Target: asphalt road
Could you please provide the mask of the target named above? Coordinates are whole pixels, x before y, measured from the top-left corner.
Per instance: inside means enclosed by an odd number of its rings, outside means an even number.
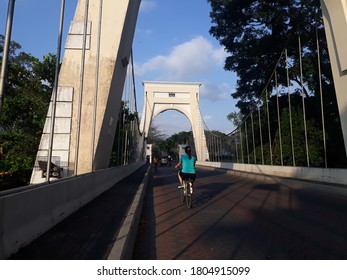
[[[177,171],[172,167],[160,167],[158,172],[151,177],[148,184],[142,216],[138,232],[133,259],[150,259],[167,260],[184,259],[203,260],[207,259],[216,260],[234,259],[239,260],[264,260],[268,259],[277,260],[315,260],[319,259],[328,260],[347,259],[347,197],[330,192],[329,186],[312,185],[308,188],[298,187],[298,182],[287,180],[283,183],[276,178],[272,181],[228,174],[222,171],[214,171],[207,169],[198,169],[194,197],[193,208],[189,209],[180,202],[178,189]]]

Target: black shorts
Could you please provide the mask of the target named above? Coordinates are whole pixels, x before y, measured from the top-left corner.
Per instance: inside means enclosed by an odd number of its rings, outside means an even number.
[[[187,180],[189,179],[193,182],[194,182],[196,178],[196,174],[194,173],[195,174],[191,173],[184,173],[181,171],[179,171],[180,176],[183,180]]]

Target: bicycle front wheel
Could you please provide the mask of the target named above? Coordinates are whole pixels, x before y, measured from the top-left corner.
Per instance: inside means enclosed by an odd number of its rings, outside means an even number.
[[[182,203],[185,201],[185,195],[184,191],[185,187],[178,190],[180,190],[180,199]]]

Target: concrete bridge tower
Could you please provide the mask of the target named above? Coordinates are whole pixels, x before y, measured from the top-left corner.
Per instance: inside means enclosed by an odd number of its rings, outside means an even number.
[[[191,125],[193,133],[196,152],[197,160],[201,161],[205,161],[209,159],[208,149],[207,148],[203,122],[199,107],[199,89],[202,83],[168,82],[160,82],[147,81],[143,82],[144,88],[144,106],[140,125],[140,129],[144,134],[147,137],[151,123],[157,115],[167,110],[175,110],[180,112],[187,117]]]
[[[108,167],[120,109],[127,66],[129,61],[138,12],[141,0],[78,0],[74,18],[70,26],[65,46],[65,51],[59,75],[57,97],[52,156],[52,162],[56,161],[64,170],[64,177],[74,175],[81,174]],[[36,159],[47,160],[49,145],[49,135],[51,120],[51,106],[50,106],[38,153]],[[31,183],[38,183],[46,180],[42,177],[42,173],[38,168],[34,168],[31,179]]]
[[[327,38],[328,48],[332,69],[334,82],[338,104],[346,152],[347,152],[347,47],[347,0],[321,0],[322,9],[325,28]]]

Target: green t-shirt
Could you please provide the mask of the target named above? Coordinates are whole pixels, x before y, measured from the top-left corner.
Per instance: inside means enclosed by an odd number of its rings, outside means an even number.
[[[195,168],[195,164],[196,160],[194,156],[193,157],[192,155],[190,160],[187,154],[182,156],[180,160],[182,164],[182,172],[185,173],[189,173],[194,174],[196,173]]]

